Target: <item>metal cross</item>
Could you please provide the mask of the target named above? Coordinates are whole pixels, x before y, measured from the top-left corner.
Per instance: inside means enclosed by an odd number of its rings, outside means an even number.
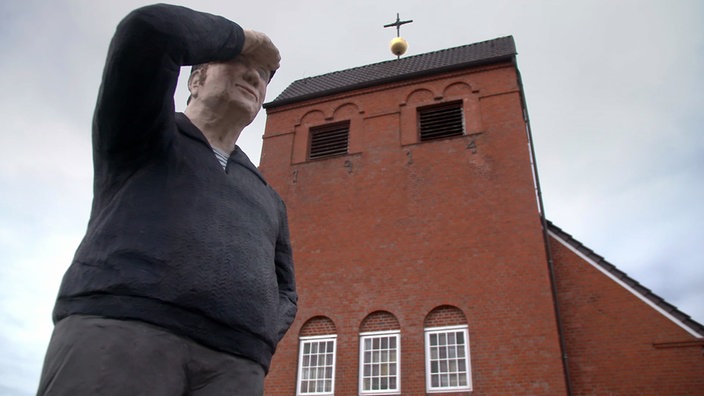
[[[396,27],[397,32],[397,36],[400,37],[400,29],[401,25],[413,22],[413,20],[402,21],[401,22],[399,13],[397,13],[397,20],[393,23],[385,25],[384,24],[384,28],[392,27]]]

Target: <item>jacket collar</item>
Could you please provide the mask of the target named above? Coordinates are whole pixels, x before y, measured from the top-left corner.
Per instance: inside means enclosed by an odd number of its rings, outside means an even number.
[[[179,112],[175,114],[175,119],[178,131],[204,144],[212,150],[212,147],[200,129],[194,125],[184,113]],[[253,173],[266,185],[269,185],[264,178],[259,172],[257,168],[240,147],[236,145],[234,150],[230,155],[228,161],[232,161],[244,167]]]
[[[197,128],[183,112],[179,112],[175,114],[175,119],[178,130],[188,136],[205,144],[209,147],[211,147],[207,139],[198,127]]]

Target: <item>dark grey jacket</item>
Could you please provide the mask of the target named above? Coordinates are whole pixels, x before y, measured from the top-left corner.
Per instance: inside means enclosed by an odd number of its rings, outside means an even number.
[[[87,231],[63,280],[54,311],[54,320],[58,321],[72,314],[87,314],[149,322],[193,339],[209,347],[256,361],[267,370],[276,346],[295,317],[297,297],[285,206],[279,196],[265,181],[244,153],[238,147],[223,170],[206,138],[183,114],[174,114],[173,96],[181,66],[234,58],[239,53],[244,41],[242,28],[227,19],[174,6],[156,5],[135,10],[119,24],[109,50],[93,123],[94,199]]]

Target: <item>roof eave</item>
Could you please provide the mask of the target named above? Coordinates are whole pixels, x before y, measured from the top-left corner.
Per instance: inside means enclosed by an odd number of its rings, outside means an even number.
[[[704,326],[685,313],[681,311],[661,297],[635,280],[602,257],[575,239],[574,237],[552,223],[548,221],[548,230],[556,237],[560,239],[600,267],[625,284],[633,291],[641,295],[644,299],[649,301],[653,304],[676,320],[693,334],[697,334],[697,338],[704,339]]]

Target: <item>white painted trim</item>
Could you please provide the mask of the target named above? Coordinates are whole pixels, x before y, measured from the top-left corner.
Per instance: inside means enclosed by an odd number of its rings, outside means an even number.
[[[467,325],[458,325],[454,326],[447,326],[428,328],[424,329],[425,368],[426,386],[426,393],[472,392],[473,388],[471,356],[469,333]],[[435,389],[431,388],[431,375],[430,352],[430,333],[437,333],[456,332],[461,330],[464,334],[465,340],[464,346],[465,352],[465,361],[467,372],[467,386],[462,386],[438,388]]]
[[[441,326],[437,327],[428,327],[424,328],[425,333],[426,332],[432,332],[445,331],[463,329],[468,329],[468,325],[466,324],[462,324],[464,325]]]
[[[312,395],[334,395],[335,391],[335,379],[336,369],[337,349],[336,351],[337,344],[336,339],[338,335],[327,335],[323,336],[315,336],[299,337],[299,347],[296,379],[296,395],[303,395],[307,396]],[[322,341],[324,340],[333,341],[332,371],[331,392],[311,392],[301,393],[300,390],[302,378],[301,377],[302,373],[303,353],[304,350],[303,343],[308,342]]]
[[[401,394],[401,347],[400,330],[393,330],[389,331],[367,332],[360,333],[359,346],[359,368],[358,379],[359,395],[396,395]],[[393,390],[388,390],[378,391],[373,390],[365,391],[363,387],[364,354],[365,350],[363,344],[366,339],[376,337],[378,336],[382,337],[387,336],[395,336],[396,340],[396,371],[397,387]]]
[[[396,334],[400,334],[400,330],[387,330],[385,331],[375,331],[365,332],[361,332],[358,334],[362,337],[372,335],[383,335]]]
[[[299,340],[306,340],[325,339],[336,339],[338,335],[334,334],[329,334],[327,335],[305,336],[303,336],[299,337]]]
[[[551,236],[574,253],[601,272],[631,293],[679,326],[693,336],[699,339],[704,338],[687,325],[663,309],[626,283],[621,280],[590,258],[553,232],[551,231],[547,231]]]

